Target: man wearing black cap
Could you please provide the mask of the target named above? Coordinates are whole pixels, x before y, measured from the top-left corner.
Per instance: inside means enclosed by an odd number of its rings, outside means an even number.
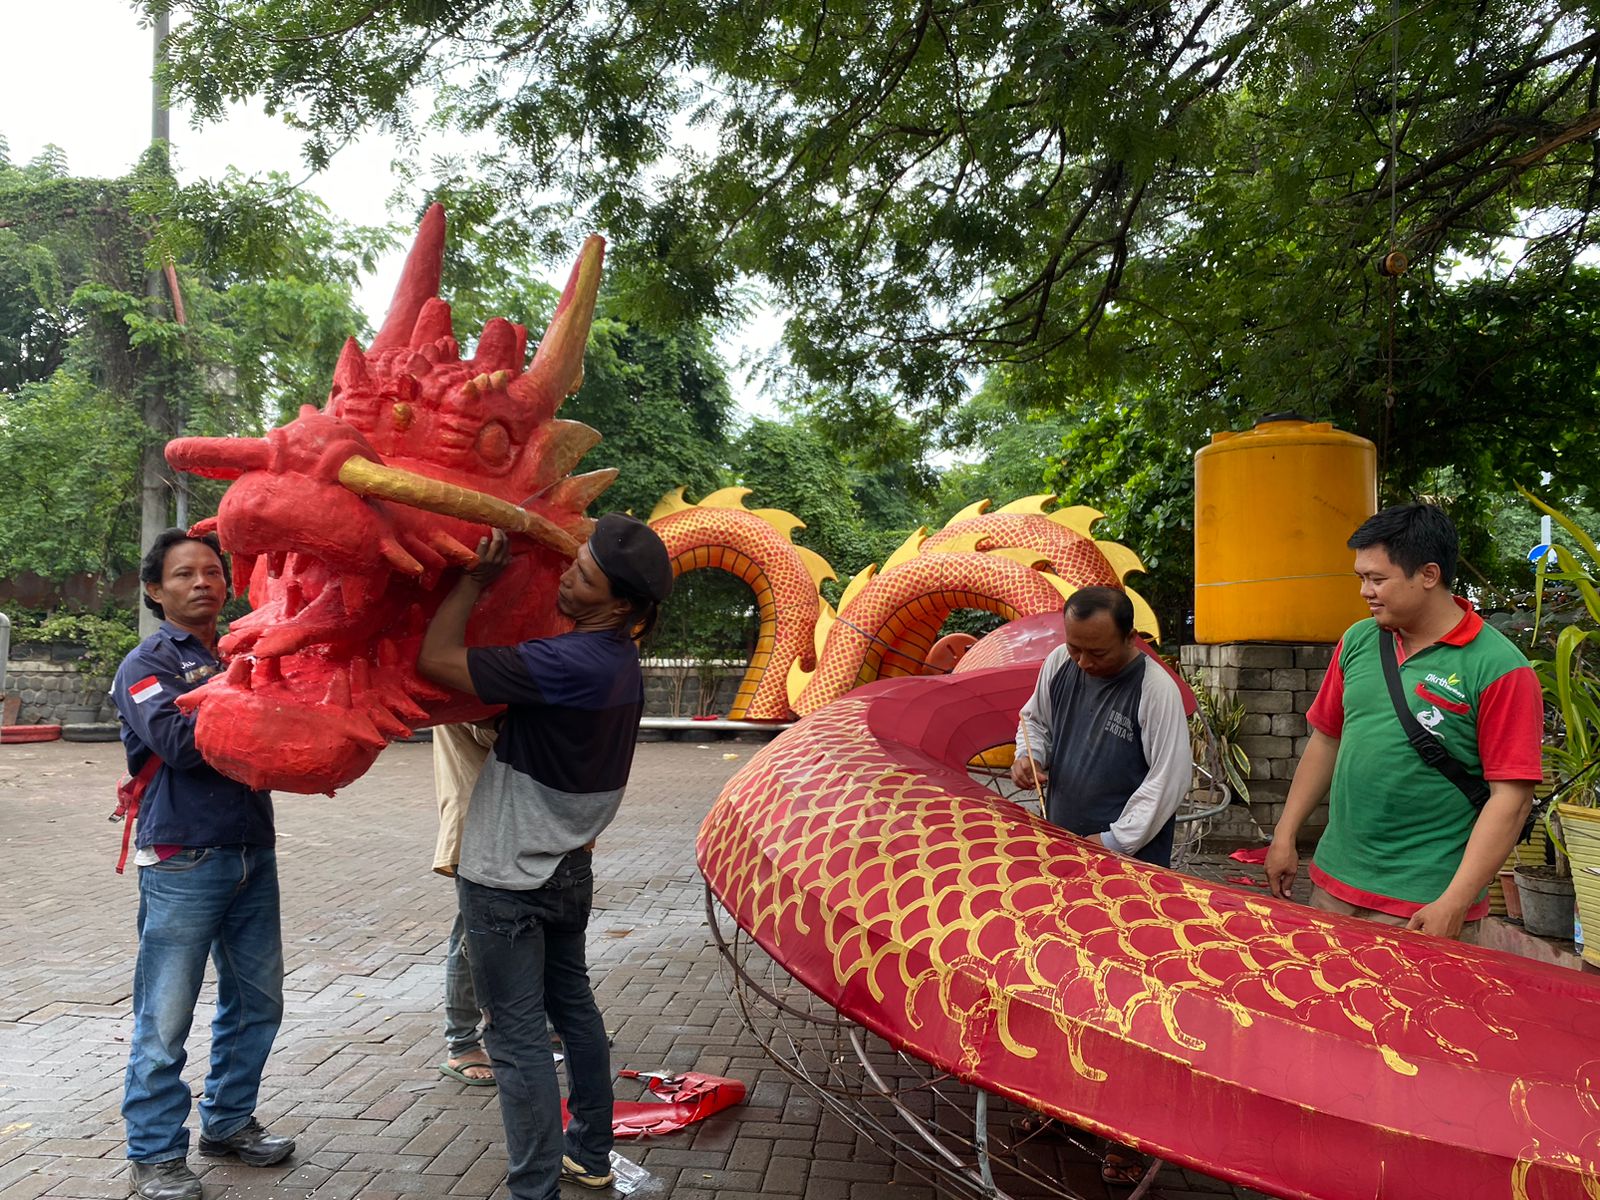
[[[643,521],[608,513],[560,580],[556,603],[574,625],[570,633],[504,647],[465,647],[465,629],[474,604],[507,562],[505,538],[499,531],[479,545],[480,564],[466,572],[443,602],[425,636],[417,666],[423,676],[507,708],[499,736],[472,792],[457,870],[458,897],[466,926],[475,992],[485,1015],[485,1039],[494,1069],[508,1145],[508,1184],[513,1200],[556,1200],[562,1178],[593,1189],[610,1186],[613,1096],[606,1032],[586,974],[585,935],[593,894],[592,845],[618,811],[631,764],[644,698],[636,641],[648,631],[674,584],[670,558],[658,536]],[[568,1071],[570,1123],[563,1138],[558,1087],[546,1017],[563,1041]]]

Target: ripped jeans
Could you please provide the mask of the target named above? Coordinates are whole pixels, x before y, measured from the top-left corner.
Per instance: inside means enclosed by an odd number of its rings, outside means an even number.
[[[465,923],[474,990],[485,1017],[484,1038],[494,1069],[507,1142],[509,1191],[514,1200],[557,1200],[563,1153],[598,1175],[608,1172],[612,1144],[613,1091],[606,1032],[586,974],[585,937],[593,893],[592,854],[581,850],[567,854],[545,887],[518,892],[486,887],[457,876],[458,898]],[[568,1073],[570,1122],[563,1138],[559,1091],[546,1016],[562,1039]]]

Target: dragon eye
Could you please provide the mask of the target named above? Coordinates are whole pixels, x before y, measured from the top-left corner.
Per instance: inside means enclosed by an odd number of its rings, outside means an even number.
[[[478,454],[485,463],[492,466],[501,466],[509,459],[511,450],[511,440],[505,427],[497,422],[490,422],[483,427],[478,436],[476,446]]]

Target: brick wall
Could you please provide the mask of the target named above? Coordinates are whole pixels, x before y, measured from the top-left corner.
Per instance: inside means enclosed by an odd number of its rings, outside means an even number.
[[[653,717],[690,717],[711,714],[726,715],[736,696],[744,668],[724,665],[702,669],[691,663],[660,663],[646,662],[643,668],[645,687],[645,715]]]
[[[93,710],[95,722],[116,721],[116,716],[108,695],[111,680],[81,673],[76,659],[82,648],[25,645],[12,648],[20,655],[8,659],[5,680],[5,695],[20,699],[20,707],[13,721],[8,715],[7,722],[18,724],[68,724],[69,709]]]
[[[93,721],[115,723],[117,717],[107,695],[111,680],[88,676],[79,671],[81,647],[21,645],[12,648],[20,653],[7,662],[5,694],[20,699],[20,711],[7,721],[16,724],[67,724],[70,709],[95,709]],[[646,663],[645,667],[646,715],[691,717],[710,713],[726,715],[735,697],[743,674],[742,667],[719,664],[704,671],[692,664]]]
[[[1251,811],[1260,830],[1269,834],[1282,812],[1292,774],[1309,739],[1305,716],[1329,667],[1334,647],[1330,644],[1229,643],[1213,645],[1192,644],[1180,647],[1180,659],[1187,675],[1226,697],[1231,696],[1243,704],[1245,712],[1236,739],[1250,759]],[[1301,846],[1313,846],[1326,825],[1326,802],[1301,827]],[[1256,842],[1260,837],[1247,820],[1218,831],[1220,838]]]

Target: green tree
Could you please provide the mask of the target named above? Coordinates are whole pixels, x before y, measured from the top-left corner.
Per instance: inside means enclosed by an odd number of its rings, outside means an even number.
[[[313,196],[291,190],[281,178],[252,183],[233,176],[199,194],[177,190],[161,166],[159,148],[126,178],[108,181],[73,177],[59,152],[21,168],[0,161],[0,440],[0,476],[20,485],[12,503],[0,512],[0,575],[28,569],[54,579],[83,570],[114,577],[139,562],[139,459],[144,448],[182,431],[208,435],[255,434],[306,404],[323,401],[340,344],[363,327],[350,290],[385,235],[343,227]],[[169,296],[155,304],[146,296],[145,268],[175,254],[168,276]],[[196,520],[214,511],[222,485],[196,480],[189,517]],[[174,280],[185,312],[181,323],[169,292]],[[218,212],[266,215],[225,220]]]
[[[1547,317],[1541,311],[1585,284],[1584,254],[1594,247],[1600,44],[1589,9],[1568,0],[1396,6],[1331,0],[1092,4],[836,3],[826,7],[621,0],[602,13],[549,0],[498,0],[475,7],[288,0],[178,0],[191,17],[175,35],[170,80],[204,117],[248,95],[302,123],[313,165],[363,127],[410,127],[419,111],[451,129],[491,132],[492,151],[442,168],[502,232],[544,246],[597,226],[613,238],[618,320],[731,313],[741,279],[759,277],[797,314],[785,333],[795,370],[837,394],[830,421],[852,406],[868,414],[887,391],[926,427],[992,370],[1039,415],[1082,426],[1087,396],[1110,397],[1166,460],[1268,411],[1295,409],[1371,437],[1380,447],[1386,499],[1430,488],[1442,471],[1465,464],[1453,506],[1474,547],[1485,540],[1485,480],[1496,494],[1555,444],[1564,463],[1590,463],[1600,451],[1600,428],[1569,416],[1592,401],[1595,352],[1578,341],[1586,304]],[[1517,315],[1570,336],[1574,355],[1541,371],[1515,344]],[[1379,275],[1375,261],[1397,248],[1413,263],[1398,279]],[[1509,258],[1464,289],[1461,265]]]
[[[44,380],[27,383],[0,401],[0,477],[6,478],[6,502],[0,515],[0,576],[29,571],[54,580],[82,572],[103,575],[118,573],[136,564],[139,512],[136,481],[144,426],[124,399],[98,386],[78,367],[61,367]]]
[[[1030,411],[1023,407],[1006,384],[1012,372],[999,368],[991,373],[977,394],[957,409],[942,432],[943,442],[960,457],[940,478],[937,505],[941,522],[976,501],[988,498],[997,507],[1022,497],[1048,492],[1046,477],[1058,455],[1070,424],[1055,411]]]
[[[1192,606],[1193,554],[1193,452],[1171,438],[1170,432],[1147,425],[1144,410],[1134,404],[1111,403],[1077,413],[1045,478],[1064,505],[1086,504],[1105,513],[1091,530],[1097,539],[1119,542],[1140,555],[1147,572],[1127,580],[1155,609],[1168,642],[1183,641]]]
[[[826,439],[806,422],[754,419],[737,441],[733,470],[739,483],[753,492],[745,499],[748,507],[770,507],[790,512],[806,524],[792,535],[794,540],[819,554],[832,565],[841,583],[873,561],[884,540],[868,529],[862,518],[851,471]],[[836,595],[836,585],[824,585]]]
[[[584,387],[563,407],[563,415],[587,423],[601,432],[604,439],[584,461],[584,469],[614,466],[622,473],[599,503],[604,509],[625,509],[647,519],[657,502],[672,489],[682,486],[693,500],[719,487],[729,450],[727,432],[733,400],[704,330],[691,327],[668,334],[647,331],[604,317],[596,320],[586,356]]]

